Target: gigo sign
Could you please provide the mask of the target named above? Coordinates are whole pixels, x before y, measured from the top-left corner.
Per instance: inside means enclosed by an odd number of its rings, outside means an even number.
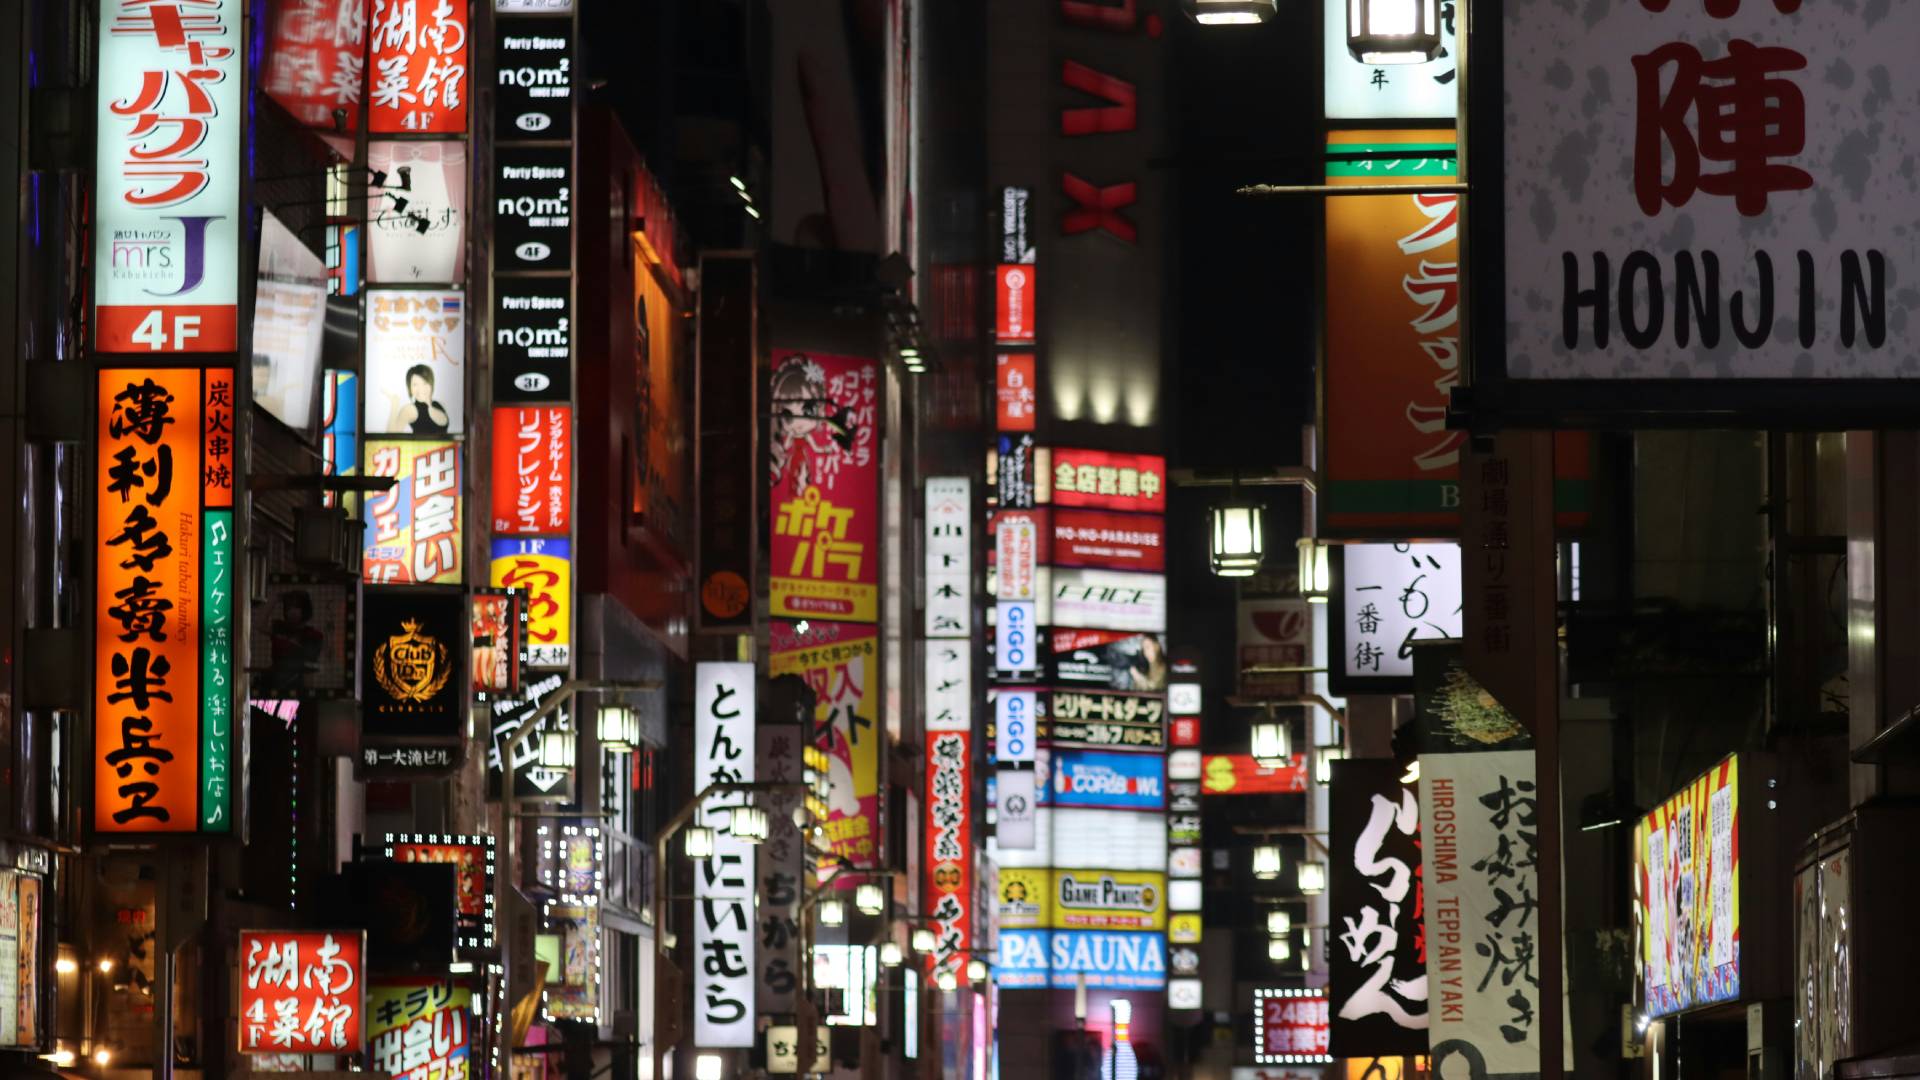
[[[1035,604],[1030,601],[1000,601],[997,606],[996,647],[998,651],[997,666],[1002,671],[1019,674],[1035,672],[1039,666],[1036,649]]]
[[[1001,764],[1032,764],[1035,759],[1034,718],[1037,694],[1033,691],[1003,691],[996,695],[996,711],[997,753]]]

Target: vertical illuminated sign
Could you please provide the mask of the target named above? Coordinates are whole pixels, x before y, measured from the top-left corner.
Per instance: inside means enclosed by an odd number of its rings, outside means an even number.
[[[947,731],[929,734],[925,783],[927,805],[925,862],[928,915],[933,921],[936,938],[934,969],[959,968],[971,943],[973,895],[970,732]]]
[[[94,233],[95,349],[104,353],[226,353],[238,349],[237,285],[241,164],[242,6],[239,0],[196,0],[159,4],[146,0],[104,0],[101,4]]]
[[[99,375],[96,551],[94,818],[102,832],[224,832],[231,828],[233,552],[233,377],[230,368],[103,369]]]
[[[467,125],[469,33],[467,4],[416,0],[373,0],[370,130],[376,133],[463,133]]]
[[[747,804],[748,794],[710,795],[702,805],[702,822],[716,830],[714,852],[695,876],[695,945],[698,976],[695,995],[695,1044],[703,1048],[748,1047],[755,1043],[753,902],[756,846],[729,833],[733,808]],[[715,783],[743,783],[755,780],[755,669],[752,663],[709,662],[696,665],[694,785],[700,791]]]

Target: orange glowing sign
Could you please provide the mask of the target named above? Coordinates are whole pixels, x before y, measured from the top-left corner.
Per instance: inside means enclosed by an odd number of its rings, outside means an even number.
[[[229,368],[103,369],[99,374],[95,561],[98,581],[95,652],[94,827],[103,833],[226,832],[231,828],[233,562],[233,375]]]

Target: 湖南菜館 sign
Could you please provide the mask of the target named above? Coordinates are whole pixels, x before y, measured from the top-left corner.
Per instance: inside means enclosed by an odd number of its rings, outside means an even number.
[[[1509,380],[1668,380],[1660,396],[1632,401],[1624,393],[1601,398],[1640,409],[1694,410],[1744,401],[1807,406],[1804,392],[1775,382],[1773,399],[1726,380],[1891,379],[1912,374],[1917,356],[1896,332],[1920,298],[1898,287],[1920,267],[1920,237],[1910,229],[1911,185],[1901,165],[1912,153],[1896,134],[1920,126],[1920,79],[1906,47],[1920,34],[1920,6],[1805,5],[1796,0],[1630,0],[1604,7],[1533,0],[1501,0],[1492,7],[1504,44],[1498,79],[1474,80],[1476,122],[1501,131],[1505,284],[1484,290],[1505,312],[1482,311],[1483,325],[1507,329],[1477,337],[1479,347],[1505,340],[1504,373]],[[1496,175],[1493,160],[1473,166],[1481,177]]]

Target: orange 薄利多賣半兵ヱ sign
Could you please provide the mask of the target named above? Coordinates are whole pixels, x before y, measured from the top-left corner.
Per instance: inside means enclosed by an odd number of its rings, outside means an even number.
[[[97,578],[95,640],[94,828],[116,833],[223,831],[229,827],[234,553],[232,536],[234,385],[230,368],[102,369],[98,384],[95,552]]]

